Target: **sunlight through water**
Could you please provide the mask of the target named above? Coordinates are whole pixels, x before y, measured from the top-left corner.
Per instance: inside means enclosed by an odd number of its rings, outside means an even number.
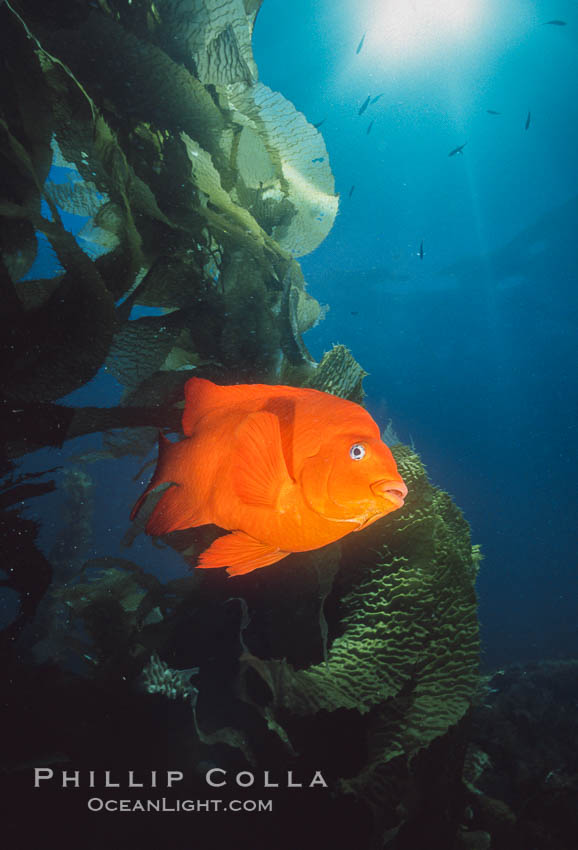
[[[386,64],[404,63],[414,64],[447,47],[465,44],[480,34],[487,17],[487,5],[479,0],[369,0],[362,18],[367,22],[363,47],[366,58],[373,62],[381,60]],[[358,5],[358,16],[361,9]]]

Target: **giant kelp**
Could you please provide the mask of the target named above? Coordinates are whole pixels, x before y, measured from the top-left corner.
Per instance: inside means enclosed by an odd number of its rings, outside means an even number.
[[[303,292],[306,284],[298,273],[284,284],[295,257],[312,250],[329,231],[338,206],[323,138],[287,101],[258,83],[249,49],[256,4],[247,13],[239,2],[192,6],[157,2],[143,18],[143,4],[132,9],[121,2],[71,7],[23,2],[2,7],[5,48],[2,85],[7,94],[2,125],[3,174],[8,191],[0,209],[6,296],[13,309],[3,337],[10,368],[5,377],[6,397],[19,402],[54,401],[90,380],[107,359],[130,393],[161,367],[175,348],[182,368],[194,368],[201,357],[253,378],[272,379],[279,369],[279,341],[292,361],[303,345],[280,331],[290,323],[287,288]],[[38,233],[49,241],[62,267],[53,279],[38,281],[21,280],[34,260]],[[176,20],[192,52],[186,65],[166,52]],[[143,304],[171,314],[161,321],[130,321],[132,307]],[[61,225],[62,211],[89,217],[78,241]],[[67,170],[65,183],[45,183],[52,161]],[[134,371],[137,350],[140,374]]]
[[[93,432],[104,432],[103,446],[75,457],[75,465],[147,453],[159,427],[178,432],[183,385],[193,371],[224,383],[259,381],[306,385],[362,402],[364,370],[344,346],[335,346],[317,365],[301,337],[325,312],[309,294],[297,258],[314,249],[329,232],[338,207],[323,137],[291,104],[259,82],[251,50],[252,29],[260,3],[249,0],[162,0],[81,2],[13,0],[0,6],[2,111],[0,117],[0,175],[7,189],[0,205],[0,282],[5,307],[0,337],[8,368],[2,378],[7,413],[3,434],[11,457]],[[5,583],[21,594],[21,612],[8,637],[33,664],[54,662],[53,702],[73,691],[98,737],[100,720],[79,693],[132,705],[157,722],[160,702],[180,681],[185,699],[167,709],[178,730],[179,752],[238,766],[289,767],[311,763],[312,752],[332,779],[338,800],[370,801],[379,825],[401,833],[414,814],[396,810],[400,801],[434,792],[421,767],[437,741],[443,753],[467,709],[476,680],[475,564],[467,524],[448,496],[430,485],[417,455],[399,446],[394,450],[411,494],[405,509],[353,540],[239,580],[234,593],[222,575],[192,576],[164,583],[128,559],[104,552],[85,556],[93,483],[79,465],[56,479],[71,498],[86,503],[69,513],[83,539],[74,556],[62,544],[52,552],[52,565],[35,547],[36,526],[18,517],[8,496],[4,528],[17,569]],[[103,370],[115,376],[122,389],[114,407],[70,407],[65,398]],[[162,541],[190,559],[214,529],[182,531]],[[29,280],[38,247],[49,245],[55,257],[52,275]],[[13,664],[26,704],[32,678]],[[86,219],[77,237],[70,232],[70,215]],[[193,686],[175,670],[199,668]],[[330,742],[331,756],[318,750],[321,738]],[[54,735],[58,750],[66,749],[66,735]],[[75,740],[76,755],[90,752]]]

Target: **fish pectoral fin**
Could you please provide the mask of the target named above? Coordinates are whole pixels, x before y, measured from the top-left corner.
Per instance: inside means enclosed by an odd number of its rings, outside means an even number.
[[[231,576],[241,575],[274,563],[285,557],[290,553],[259,541],[242,532],[234,532],[223,536],[214,541],[210,547],[200,554],[197,567],[204,569],[211,568],[227,567],[227,573]]]
[[[267,411],[259,411],[248,415],[236,431],[235,460],[232,475],[233,486],[237,495],[245,504],[257,507],[264,507],[276,509],[279,495],[286,492],[294,483],[289,475],[286,465],[283,450],[279,420],[277,416]]]

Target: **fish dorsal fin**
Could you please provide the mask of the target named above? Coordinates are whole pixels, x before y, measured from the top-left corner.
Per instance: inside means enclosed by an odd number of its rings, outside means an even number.
[[[236,432],[232,478],[235,491],[238,496],[246,505],[276,509],[279,495],[294,484],[289,475],[284,457],[279,420],[275,414],[265,411],[259,411],[246,416]]]
[[[276,562],[287,556],[289,553],[259,541],[242,532],[238,531],[231,534],[227,534],[214,541],[212,545],[199,556],[197,567],[204,569],[213,568],[227,567],[227,573],[231,576],[244,574]]]
[[[187,436],[191,436],[198,421],[211,409],[224,403],[224,388],[214,384],[206,379],[194,378],[188,381],[185,386],[185,407],[182,419],[182,431]]]
[[[261,398],[265,399],[271,392],[271,386],[259,384],[245,385],[219,386],[206,379],[200,378],[192,378],[185,384],[185,407],[182,419],[182,425],[183,433],[187,436],[191,436],[198,421],[210,410],[234,405]]]

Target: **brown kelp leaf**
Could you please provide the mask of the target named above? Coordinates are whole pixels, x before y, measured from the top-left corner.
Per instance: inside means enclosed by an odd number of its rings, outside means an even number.
[[[51,60],[45,59],[46,71],[54,106],[56,142],[60,153],[68,163],[72,163],[83,181],[75,181],[77,195],[91,196],[91,203],[84,211],[93,213],[94,217],[82,236],[88,240],[87,250],[95,258],[104,253],[109,253],[99,264],[99,271],[116,300],[124,295],[133,284],[136,275],[144,262],[141,236],[135,224],[131,203],[135,205],[134,214],[144,214],[167,223],[150,190],[142,187],[142,182],[135,174],[117,140],[113,131],[98,113],[95,105],[80,82]],[[67,201],[63,190],[57,190],[56,201]],[[67,199],[73,208],[78,205],[76,197]],[[101,205],[94,210],[94,202],[101,195]],[[48,193],[51,198],[55,190],[51,185]],[[100,230],[108,230],[112,237],[107,237]]]
[[[158,15],[152,28],[156,41],[174,60],[194,69],[197,77],[204,83],[224,84],[238,82],[254,83],[259,75],[253,58],[251,41],[254,22],[261,1],[248,3],[243,0],[202,0],[188,7],[178,0],[159,0],[155,5]]]
[[[233,200],[231,196],[223,187],[221,180],[221,176],[215,167],[209,153],[205,150],[193,139],[183,132],[181,138],[185,147],[191,166],[191,178],[194,184],[205,197],[202,206],[210,204],[210,208],[207,212],[207,217],[214,223],[218,222],[218,215],[222,217],[222,229],[233,227],[241,234],[246,234],[250,236],[252,242],[257,245],[263,245],[265,235],[260,227],[251,214]],[[211,209],[219,214],[210,216]]]
[[[0,209],[0,247],[4,264],[14,282],[24,276],[30,269],[36,257],[37,243],[33,225],[27,219],[26,212],[36,215],[40,213],[41,194],[39,181],[36,172],[36,167],[45,168],[44,157],[39,158],[35,149],[35,139],[28,139],[15,102],[12,113],[8,103],[2,112],[10,117],[10,124],[3,117],[0,121],[0,178],[2,185],[2,205]],[[10,94],[12,80],[6,73],[6,63],[2,63],[3,71],[0,82]],[[48,146],[47,156],[50,158],[49,138],[46,142]],[[12,92],[13,96],[17,97],[17,92]]]
[[[5,5],[0,11],[0,50],[3,60],[0,66],[0,85],[2,93],[2,115],[10,127],[10,131],[26,149],[38,181],[42,185],[48,174],[52,159],[50,144],[53,128],[53,121],[47,87],[34,46],[21,22]],[[10,191],[10,173],[4,172],[2,196],[21,204],[25,204],[25,198]]]
[[[94,183],[87,181],[77,181],[73,182],[55,183],[51,181],[45,182],[44,193],[49,196],[59,208],[71,215],[93,217],[108,199],[100,193]]]
[[[109,103],[126,122],[135,124],[142,120],[152,122],[158,127],[176,131],[183,130],[195,137],[205,149],[213,149],[215,136],[224,126],[223,117],[204,86],[182,66],[178,65],[156,46],[139,39],[111,17],[93,11],[74,33],[73,39],[67,31],[55,31],[43,37],[43,44],[69,67],[99,108]]]
[[[5,216],[0,206],[0,251],[3,261],[12,281],[18,281],[28,273],[34,264],[37,254],[37,240],[34,227],[30,222],[24,219],[12,220]]]
[[[222,363],[235,371],[236,376],[254,381],[263,380],[273,369],[278,360],[279,342],[280,337],[277,318],[273,309],[279,294],[269,290],[256,264],[248,262],[246,258],[244,262],[240,261],[231,266],[224,275],[224,297],[226,308],[222,321],[220,344]]]
[[[178,313],[157,317],[145,317],[126,322],[115,336],[107,360],[107,368],[124,386],[129,391],[135,390],[145,380],[160,369],[174,345],[182,329],[183,316]]]
[[[50,142],[53,129],[53,121],[47,87],[38,58],[22,24],[8,7],[4,6],[0,11],[0,52],[3,60],[0,64],[0,90],[2,94],[2,131],[0,135],[0,178],[2,199],[34,214],[40,214],[41,193],[40,188],[49,171],[52,157]],[[14,281],[26,275],[36,258],[37,245],[33,225],[24,219],[8,221],[0,212],[0,248],[4,263]]]
[[[151,375],[139,384],[137,388],[125,396],[122,401],[122,405],[126,407],[145,408],[150,409],[158,408],[164,413],[158,419],[167,422],[172,418],[174,424],[181,419],[181,413],[177,416],[171,416],[171,407],[183,401],[184,395],[184,385],[191,376],[189,372],[174,372],[158,371]]]
[[[292,260],[289,264],[283,280],[283,295],[279,320],[281,335],[281,344],[284,354],[292,365],[296,365],[304,363],[311,364],[315,362],[305,346],[301,337],[302,332],[315,324],[322,314],[322,309],[318,302],[306,293],[305,288],[306,284],[300,266],[296,261]]]
[[[161,255],[151,267],[142,281],[135,296],[135,303],[142,305],[157,307],[182,307],[187,305],[201,297],[203,293],[203,277],[193,250],[189,248],[168,255]]]
[[[309,253],[321,243],[332,227],[338,208],[338,198],[334,192],[334,180],[329,164],[328,154],[322,136],[290,102],[261,83],[250,86],[240,83],[218,90],[223,107],[240,112],[245,122],[249,119],[264,143],[276,171],[276,180],[263,183],[261,191],[261,203],[267,199],[280,203],[287,199],[295,209],[294,216],[273,228],[273,236],[282,248],[296,258]]]
[[[346,347],[342,345],[334,345],[330,351],[325,353],[321,361],[305,385],[361,404],[364,394],[362,383],[363,379],[367,374]]]
[[[17,219],[28,219],[45,234],[66,272],[52,296],[39,308],[7,322],[0,335],[4,347],[6,364],[4,390],[8,399],[44,401],[55,399],[72,391],[94,376],[102,363],[110,344],[115,317],[113,303],[97,270],[78,246],[72,235],[64,229],[52,200],[47,198],[53,221],[47,220],[32,208],[4,201],[1,210],[2,214]],[[33,162],[25,148],[11,132],[6,122],[0,121],[5,147],[21,172],[36,184],[40,195],[40,185]]]
[[[284,182],[282,178],[277,157],[272,157],[265,144],[264,136],[253,127],[246,124],[235,135],[228,155],[235,164],[236,169],[235,184],[232,196],[251,212],[260,225],[269,235],[273,235],[275,229],[283,226],[287,227],[297,214],[297,210],[283,191]]]
[[[41,307],[50,297],[60,284],[63,276],[57,276],[52,278],[33,280],[29,280],[21,282],[16,286],[16,292],[23,307],[27,310],[29,310]]]
[[[4,350],[3,390],[7,398],[13,401],[49,401],[70,393],[91,379],[101,366],[108,352],[116,319],[113,300],[94,265],[78,246],[73,236],[63,228],[55,208],[52,204],[53,222],[38,216],[33,217],[35,226],[44,232],[66,272],[51,296],[39,307],[16,317],[6,318],[0,328],[0,343]],[[20,210],[20,214],[26,215],[26,210]]]
[[[120,238],[109,230],[96,225],[94,219],[90,219],[78,233],[78,239],[83,249],[91,259],[96,260],[104,254],[113,252],[120,248],[121,244]]]

